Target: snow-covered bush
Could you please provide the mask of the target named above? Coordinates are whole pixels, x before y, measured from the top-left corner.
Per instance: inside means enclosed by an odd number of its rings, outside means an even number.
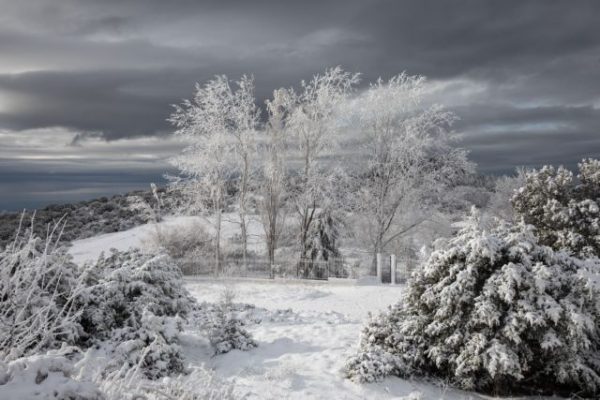
[[[482,227],[475,211],[458,234],[442,249],[433,252],[427,262],[413,276],[402,301],[371,320],[363,330],[358,354],[349,360],[346,370],[347,376],[358,381],[375,381],[387,374],[402,376],[425,376],[442,378],[459,387],[500,394],[519,392],[555,392],[587,395],[600,393],[600,296],[583,272],[597,267],[595,260],[583,261],[539,244],[531,226],[521,224],[514,226],[501,223],[489,229]]]
[[[208,314],[208,320],[205,326],[208,331],[209,339],[215,350],[216,354],[226,353],[234,349],[248,350],[258,346],[244,327],[244,323],[242,319],[238,318],[233,307],[234,293],[229,289],[225,289],[222,294],[219,302],[213,311]]]
[[[87,333],[96,338],[102,339],[112,330],[141,323],[144,312],[148,311],[158,316],[185,317],[194,305],[194,300],[184,287],[181,271],[169,256],[164,254],[145,254],[137,250],[122,252],[113,250],[109,256],[102,255],[94,265],[86,267],[85,282],[89,288],[85,300],[87,308],[82,316],[82,323]]]
[[[517,191],[512,200],[515,211],[523,218],[525,222],[535,226],[541,243],[551,246],[556,250],[565,249],[582,258],[594,256],[600,256],[600,160],[590,159],[584,159],[579,165],[579,174],[575,180],[573,173],[562,167],[556,168],[548,166],[526,173],[524,186]]]
[[[66,347],[59,350],[54,350],[44,354],[39,354],[23,357],[7,362],[0,361],[0,393],[2,399],[11,400],[35,400],[105,400],[104,396],[94,383],[90,381],[83,382],[74,379],[74,364],[70,356],[78,350]]]
[[[0,398],[7,400],[109,400],[135,399],[156,400],[174,399],[183,400],[235,400],[233,383],[220,380],[209,370],[203,367],[196,367],[187,373],[152,381],[140,379],[140,372],[138,367],[124,366],[121,370],[108,374],[98,372],[98,360],[93,357],[76,360],[80,355],[79,349],[66,346],[58,350],[53,350],[46,353],[24,357],[5,363],[0,360]]]
[[[16,238],[4,251],[0,252],[0,359],[11,360],[60,347],[62,342],[73,343],[79,338],[81,329],[78,320],[82,311],[75,307],[76,298],[83,289],[82,281],[78,278],[77,266],[71,262],[64,249],[58,248],[58,235],[53,231],[45,241],[29,233],[17,234]]]
[[[183,371],[183,358],[178,344],[178,334],[182,329],[182,319],[194,306],[194,300],[183,286],[182,276],[179,268],[169,256],[162,254],[157,255],[143,254],[136,250],[125,252],[113,252],[108,257],[101,256],[96,264],[88,268],[85,275],[85,282],[88,288],[81,300],[82,313],[80,321],[86,335],[84,339],[87,345],[103,342],[113,354],[115,366],[128,365],[139,365],[149,379]]]

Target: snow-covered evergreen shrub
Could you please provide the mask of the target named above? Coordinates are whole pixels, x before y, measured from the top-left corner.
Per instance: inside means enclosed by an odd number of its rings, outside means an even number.
[[[4,251],[0,252],[0,359],[12,360],[62,346],[61,342],[74,343],[79,337],[82,327],[77,323],[82,311],[75,307],[75,300],[83,288],[77,269],[64,250],[58,247],[58,239],[54,232],[45,241],[31,234],[17,234],[16,238]]]
[[[89,289],[86,300],[87,309],[82,316],[82,323],[87,332],[96,338],[100,338],[114,329],[140,322],[145,309],[158,316],[180,316],[185,317],[194,305],[194,300],[184,287],[181,271],[169,256],[164,254],[145,254],[137,250],[122,252],[113,250],[108,256],[102,255],[93,266],[87,266],[85,282]]]
[[[208,320],[205,326],[208,332],[209,339],[215,350],[216,354],[226,353],[234,349],[244,350],[248,350],[258,346],[244,327],[244,323],[242,319],[238,318],[233,308],[234,293],[227,288],[222,294],[219,302],[213,310],[208,315]]]
[[[600,394],[600,305],[598,295],[583,272],[597,267],[596,260],[583,261],[539,244],[532,227],[522,224],[512,226],[502,223],[488,230],[479,225],[479,218],[475,212],[458,234],[442,249],[434,251],[424,266],[413,275],[404,298],[386,312],[373,318],[363,330],[358,354],[349,360],[346,370],[347,376],[358,381],[374,381],[387,374],[402,376],[426,376],[442,378],[459,387],[500,394],[515,392],[554,392],[594,395]]]
[[[541,243],[552,247],[556,250],[561,249],[566,249],[581,258],[596,257],[600,256],[600,160],[590,159],[584,159],[579,165],[579,174],[575,180],[573,173],[562,167],[556,168],[548,166],[526,173],[524,186],[517,191],[512,199],[512,203],[515,210],[528,224],[534,225]]]
[[[334,219],[333,215],[329,212],[321,211],[316,218],[315,222],[308,230],[306,247],[306,255],[310,260],[321,261],[327,261],[335,257],[339,257],[340,253],[337,244],[337,240],[339,236],[338,227],[339,222]]]
[[[327,263],[333,263],[334,259],[340,257],[340,253],[337,241],[339,237],[339,233],[338,228],[339,222],[331,212],[324,210],[320,210],[317,215],[314,222],[310,225],[306,234],[306,238],[304,246],[304,252],[299,266],[305,277],[326,278]]]
[[[85,279],[88,289],[81,305],[83,310],[80,321],[86,335],[86,345],[108,342],[115,359],[115,366],[119,367],[125,364],[131,366],[139,364],[147,377],[156,378],[183,370],[183,358],[178,344],[178,334],[182,329],[182,319],[194,306],[194,300],[183,286],[181,271],[169,256],[162,254],[156,255],[144,254],[136,250],[125,252],[114,251],[107,257],[101,256],[95,265],[87,268]]]

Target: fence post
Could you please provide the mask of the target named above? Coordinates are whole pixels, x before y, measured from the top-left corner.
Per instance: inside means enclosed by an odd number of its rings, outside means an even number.
[[[382,283],[382,257],[381,253],[377,253],[376,257],[377,263],[377,279],[379,283]]]
[[[391,283],[392,285],[396,284],[396,258],[395,254],[392,254],[390,257],[390,265],[391,279]]]

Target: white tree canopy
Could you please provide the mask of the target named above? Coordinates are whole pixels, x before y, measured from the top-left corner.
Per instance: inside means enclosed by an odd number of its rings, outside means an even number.
[[[379,79],[360,95],[347,102],[346,122],[350,128],[358,130],[362,145],[362,155],[356,158],[362,162],[357,173],[360,183],[354,197],[354,205],[357,212],[365,219],[374,256],[393,241],[424,221],[431,212],[428,201],[447,186],[473,169],[467,160],[465,151],[451,146],[451,126],[457,117],[437,104],[426,108],[423,103],[425,78],[400,74],[387,81]]]

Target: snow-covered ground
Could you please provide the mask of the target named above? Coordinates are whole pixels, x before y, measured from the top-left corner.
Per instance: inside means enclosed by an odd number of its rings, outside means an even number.
[[[340,284],[272,281],[189,280],[187,286],[191,293],[201,301],[216,301],[223,290],[227,287],[237,293],[234,301],[253,304],[258,308],[249,314],[261,322],[248,327],[259,347],[247,352],[235,351],[206,360],[201,353],[194,362],[206,362],[220,377],[235,380],[238,393],[247,395],[247,399],[387,399],[402,395],[407,395],[419,387],[399,380],[391,380],[383,384],[363,386],[354,384],[344,379],[340,372],[345,360],[351,353],[357,341],[362,321],[370,311],[379,310],[396,301],[401,292],[401,287],[363,286]],[[185,354],[194,354],[192,349]],[[431,394],[439,391],[435,388]],[[186,346],[193,345],[193,340]]]
[[[214,356],[205,334],[193,326],[188,326],[182,336],[182,344],[189,366],[204,365],[214,370],[217,377],[235,383],[235,392],[243,399],[413,399],[434,400],[490,399],[494,397],[456,390],[426,382],[410,381],[392,377],[375,384],[360,385],[343,378],[341,371],[347,357],[355,351],[361,329],[369,312],[377,312],[399,300],[403,286],[377,285],[357,285],[353,280],[329,282],[235,279],[187,279],[186,287],[201,302],[216,302],[227,287],[236,292],[234,302],[255,305],[246,312],[251,323],[247,326],[259,346],[246,352],[236,350],[223,355]],[[122,250],[140,246],[154,225],[145,225],[123,232],[102,235],[74,242],[70,252],[79,263],[91,260],[112,247]],[[163,225],[188,223],[189,217],[168,218]],[[235,224],[226,229],[234,233]]]
[[[227,354],[209,358],[211,350],[198,351],[198,339],[190,333],[184,337],[184,345],[192,363],[202,363],[215,370],[217,376],[236,382],[236,393],[246,395],[248,399],[399,399],[418,391],[424,400],[492,399],[492,397],[452,389],[431,383],[410,381],[392,377],[380,383],[360,385],[343,378],[341,371],[345,361],[355,350],[362,325],[369,312],[376,312],[397,301],[402,291],[402,286],[369,286],[308,282],[205,280],[189,279],[187,286],[191,293],[201,301],[216,301],[223,290],[228,287],[236,292],[235,302],[254,304],[257,308],[249,313],[250,318],[256,318],[259,322],[247,327],[258,344],[258,348],[245,352],[235,350]]]

